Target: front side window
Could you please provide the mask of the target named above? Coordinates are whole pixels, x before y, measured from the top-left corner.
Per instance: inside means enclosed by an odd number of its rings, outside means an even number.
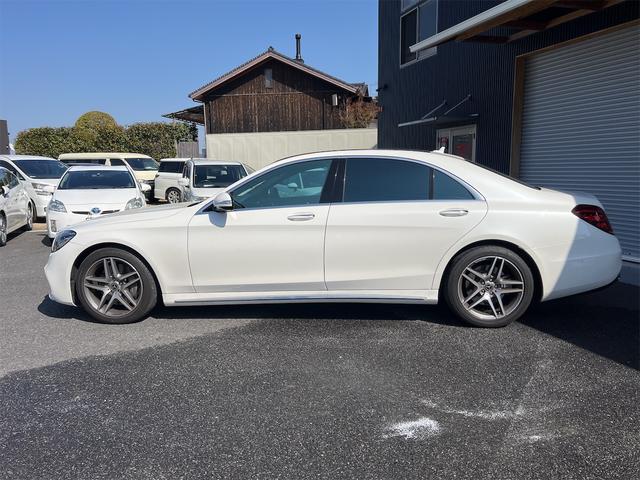
[[[232,184],[246,176],[244,168],[240,165],[195,165],[194,171],[193,186],[196,188],[223,188]]]
[[[125,189],[136,188],[135,182],[129,171],[121,170],[78,170],[68,172],[64,175],[59,184],[58,190],[106,189]]]
[[[10,188],[14,188],[18,186],[19,184],[19,182],[18,177],[14,174],[10,172],[8,172],[8,187]]]
[[[29,177],[35,179],[58,179],[64,174],[68,167],[64,164],[56,160],[28,160],[14,160],[15,164]]]
[[[166,162],[161,162],[158,171],[164,173],[182,173],[185,163],[186,162],[182,162],[176,161],[177,162],[170,161]]]
[[[15,167],[9,163],[3,160],[0,160],[0,167],[6,168],[8,170],[18,176],[22,179],[24,179],[19,173]]]
[[[437,23],[437,18],[438,0],[411,0],[403,2],[402,6],[403,10],[408,10],[401,16],[401,54],[400,63],[403,65],[411,62],[415,60],[429,57],[433,55],[437,52],[437,47],[415,53],[410,52],[410,46],[411,46],[434,35],[438,32]]]
[[[230,192],[236,208],[262,208],[296,206],[319,204],[332,161],[330,158],[325,160],[316,160],[285,165],[265,173],[249,181]]]
[[[134,171],[153,171],[158,170],[158,165],[156,161],[151,158],[127,158],[126,161],[129,165]]]
[[[379,202],[428,200],[430,196],[429,186],[430,182],[431,168],[419,163],[395,159],[375,158],[355,158],[346,160],[346,171],[343,202]]]

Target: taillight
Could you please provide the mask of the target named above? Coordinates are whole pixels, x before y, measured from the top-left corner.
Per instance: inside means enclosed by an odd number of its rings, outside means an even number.
[[[610,224],[606,214],[603,209],[597,206],[584,204],[580,204],[573,208],[572,213],[588,223],[609,234],[613,234],[613,230]]]

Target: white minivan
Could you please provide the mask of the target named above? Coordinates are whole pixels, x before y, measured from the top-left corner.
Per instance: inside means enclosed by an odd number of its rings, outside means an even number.
[[[96,164],[110,166],[128,166],[133,172],[137,181],[140,183],[149,185],[153,192],[155,177],[158,171],[158,163],[152,157],[137,153],[103,152],[69,153],[59,155],[58,159],[62,162],[68,165],[81,164]],[[149,200],[152,194],[148,193]]]
[[[19,179],[30,199],[29,207],[31,211],[32,218],[41,217],[45,217],[46,213],[46,209],[51,197],[51,189],[48,187],[55,187],[66,170],[67,166],[55,159],[48,157],[25,155],[0,155],[0,167],[4,167],[11,172]]]
[[[165,200],[170,203],[179,203],[183,200],[181,188],[178,182],[182,175],[185,164],[190,158],[167,158],[160,160],[159,168],[155,178],[154,187],[154,198],[158,200]]]
[[[182,176],[178,181],[182,189],[182,200],[191,202],[198,201],[214,196],[229,186],[255,171],[251,168],[239,162],[232,162],[207,159],[190,159],[185,165]]]

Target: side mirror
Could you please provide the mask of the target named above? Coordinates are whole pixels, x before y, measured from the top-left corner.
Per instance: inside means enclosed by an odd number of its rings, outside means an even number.
[[[44,186],[43,186],[42,190],[49,194],[53,194],[55,192],[56,188],[55,186],[51,185],[46,185]]]
[[[220,192],[214,199],[212,205],[214,211],[219,212],[224,212],[233,210],[233,202],[231,196],[226,192]]]
[[[146,183],[142,183],[140,186],[142,192],[145,193],[149,192],[151,191],[151,187],[150,185]]]
[[[189,178],[185,177],[182,177],[178,179],[178,183],[179,185],[184,187],[188,187],[190,183]]]
[[[297,183],[292,182],[288,184],[287,183],[287,187],[293,190],[298,190],[298,186]]]
[[[2,190],[2,195],[6,197],[7,196],[9,195],[10,189],[6,186],[2,186],[1,192]]]

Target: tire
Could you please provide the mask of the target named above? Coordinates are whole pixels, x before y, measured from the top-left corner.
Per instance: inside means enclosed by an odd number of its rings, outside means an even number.
[[[2,213],[0,213],[0,247],[4,247],[6,245],[7,241],[7,227],[6,216]]]
[[[33,228],[33,223],[35,216],[35,208],[32,202],[29,202],[28,209],[28,216],[26,225],[23,227],[23,231],[31,231]]]
[[[454,259],[444,283],[444,298],[450,309],[458,316],[471,325],[483,327],[503,327],[513,322],[524,314],[532,302],[535,287],[533,275],[529,266],[518,254],[506,248],[497,246],[480,246],[462,253]]]
[[[103,248],[89,254],[80,265],[76,278],[75,284],[77,299],[84,310],[95,319],[103,323],[116,324],[132,323],[144,319],[157,303],[158,291],[155,280],[149,268],[135,255],[125,250],[117,248]]]
[[[166,199],[168,203],[179,203],[183,200],[181,191],[175,188],[169,188],[166,192]]]

